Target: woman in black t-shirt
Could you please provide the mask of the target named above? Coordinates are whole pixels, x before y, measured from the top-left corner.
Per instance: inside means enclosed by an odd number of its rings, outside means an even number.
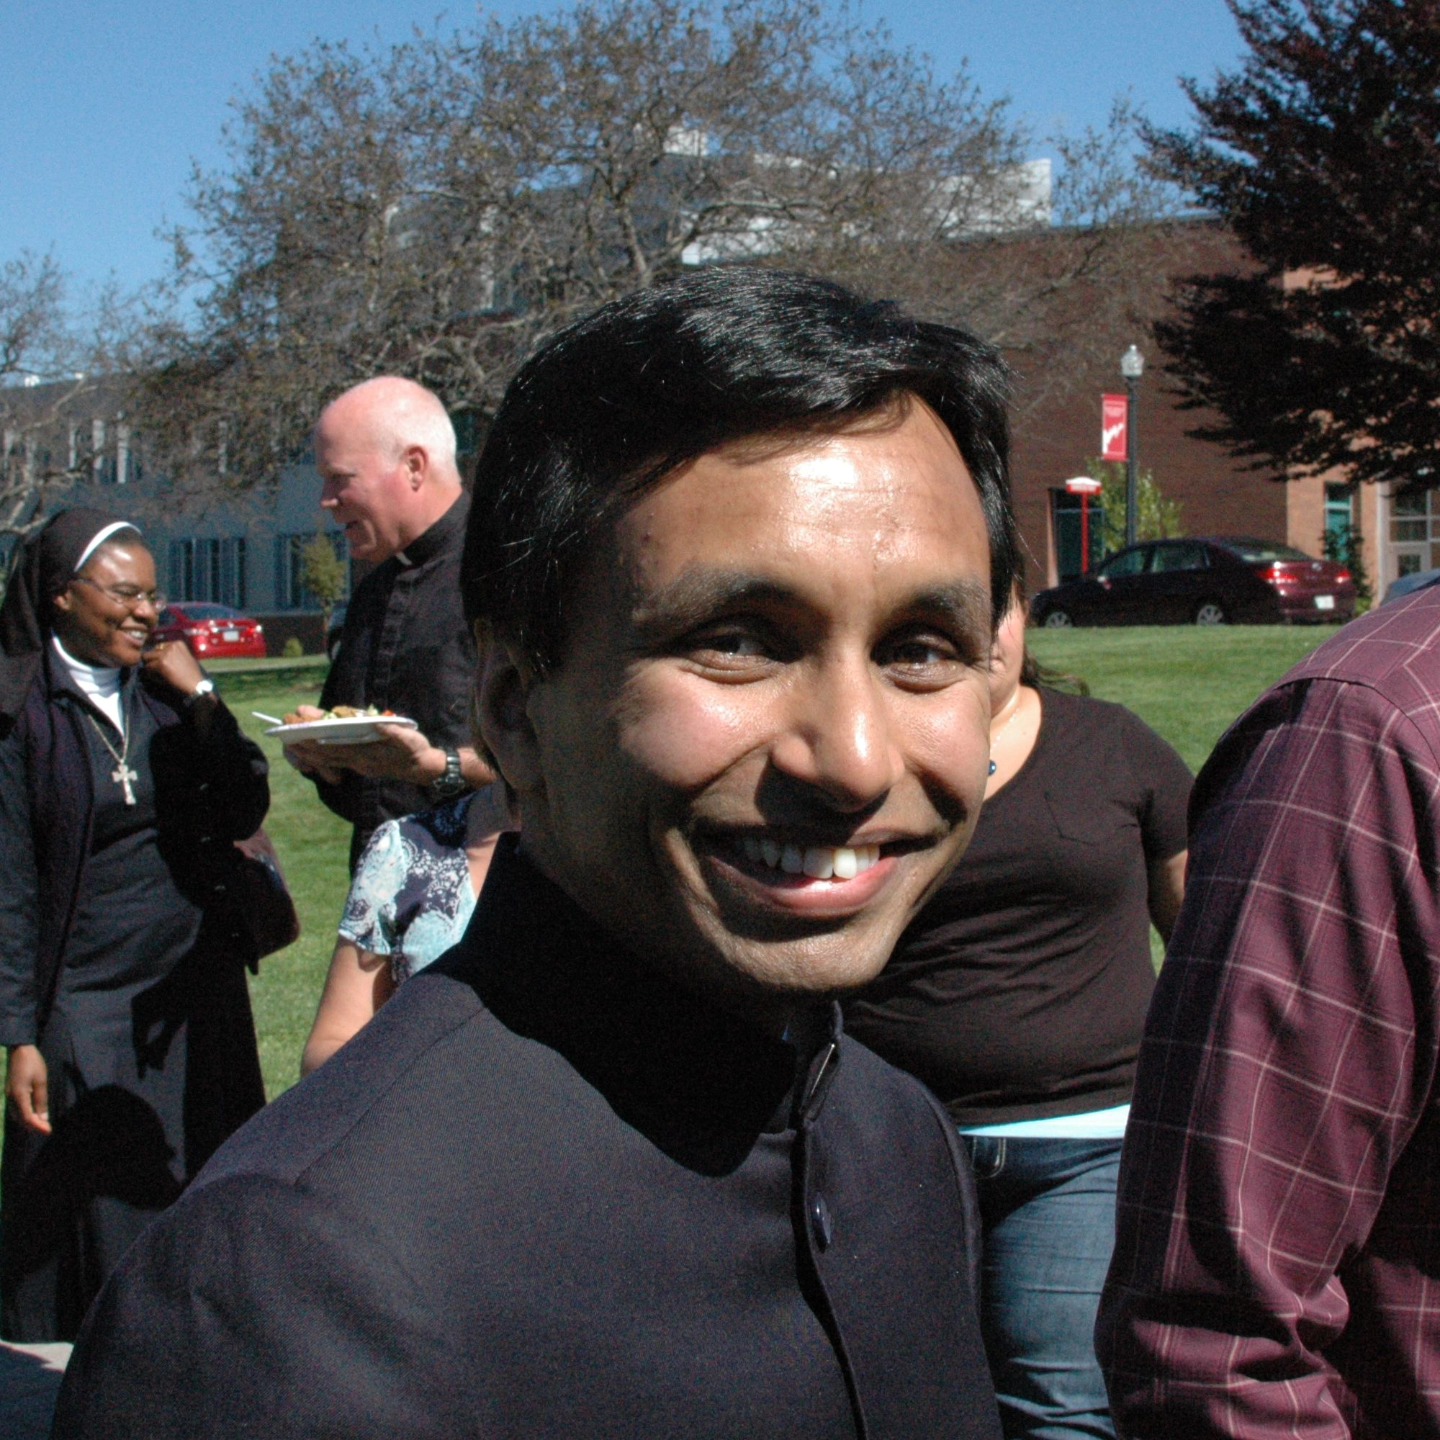
[[[887,969],[847,1007],[847,1029],[886,1058],[922,1079],[941,1098],[962,1132],[979,1180],[984,1232],[982,1318],[1006,1436],[1113,1436],[1090,1331],[1110,1255],[1119,1154],[1143,1023],[1153,985],[1149,925],[1168,937],[1182,895],[1190,773],[1174,750],[1130,712],[1117,705],[1044,687],[1024,648],[1025,608],[1019,592],[997,635],[992,664],[991,775],[984,809],[965,857],[902,938]]]

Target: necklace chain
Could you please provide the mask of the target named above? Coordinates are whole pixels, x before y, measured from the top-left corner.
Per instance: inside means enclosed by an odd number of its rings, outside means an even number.
[[[122,729],[122,745],[119,750],[113,745],[99,721],[87,711],[86,716],[106,750],[116,762],[116,769],[111,772],[111,779],[122,787],[124,802],[127,806],[134,806],[137,802],[131,782],[139,778],[138,772],[128,766],[128,752],[130,737],[128,729]]]

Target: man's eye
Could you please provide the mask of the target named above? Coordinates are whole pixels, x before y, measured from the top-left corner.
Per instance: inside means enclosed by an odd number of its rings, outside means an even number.
[[[971,663],[954,640],[934,632],[923,632],[894,637],[882,650],[881,662],[888,667],[907,673],[929,675],[948,672],[952,669]]]
[[[696,653],[716,655],[732,658],[754,658],[764,656],[767,652],[766,646],[758,636],[748,630],[728,629],[707,632],[692,638],[689,648]]]
[[[932,640],[910,639],[892,646],[888,657],[891,663],[914,665],[931,665],[955,659],[954,648]]]

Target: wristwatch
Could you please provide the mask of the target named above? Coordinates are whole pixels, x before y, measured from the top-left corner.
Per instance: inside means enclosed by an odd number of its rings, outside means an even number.
[[[470,788],[463,776],[460,756],[455,749],[446,747],[444,752],[445,756],[445,768],[443,774],[429,784],[428,791],[429,797],[438,802],[450,799]]]
[[[199,700],[205,696],[213,694],[215,687],[213,680],[207,677],[201,680],[196,686],[184,699],[184,703],[187,709],[192,706]]]

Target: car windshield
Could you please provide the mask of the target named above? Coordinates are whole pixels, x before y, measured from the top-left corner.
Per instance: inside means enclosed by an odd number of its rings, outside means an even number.
[[[1269,563],[1279,561],[1310,561],[1313,557],[1294,547],[1282,544],[1259,541],[1224,541],[1223,547],[1239,557],[1243,561],[1250,564]]]
[[[238,612],[227,606],[211,603],[186,604],[183,608],[186,619],[194,621],[233,621],[242,618]]]
[[[1120,552],[1103,562],[1096,570],[1096,575],[1107,579],[1139,574],[1144,571],[1150,547],[1141,547]]]

